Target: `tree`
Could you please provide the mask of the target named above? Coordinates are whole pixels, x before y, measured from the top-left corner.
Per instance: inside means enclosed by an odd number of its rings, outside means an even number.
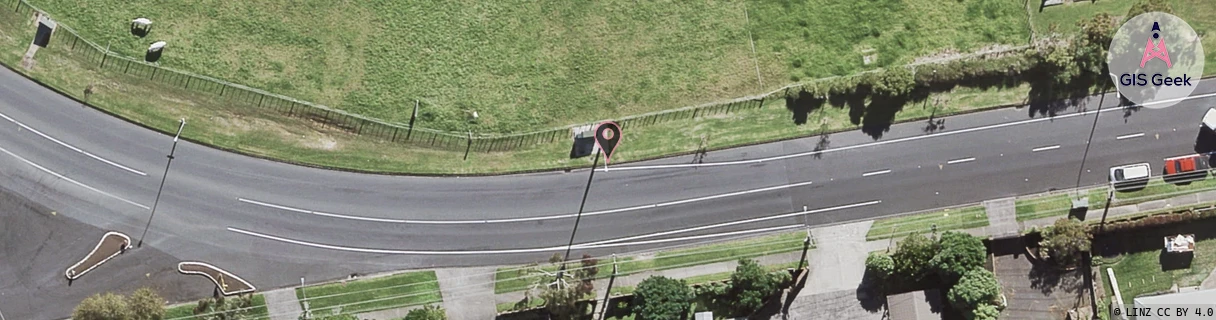
[[[982,267],[986,254],[986,249],[980,239],[965,233],[949,231],[943,234],[940,241],[941,250],[928,262],[932,268],[947,281],[952,282],[973,269],[978,269]]]
[[[1041,248],[1056,262],[1066,266],[1072,266],[1079,262],[1081,254],[1090,250],[1091,242],[1091,237],[1086,226],[1079,221],[1066,217],[1057,220],[1051,227],[1046,229],[1043,234],[1043,240],[1040,241]]]
[[[964,274],[957,284],[950,289],[947,294],[947,298],[956,310],[963,310],[969,319],[974,319],[980,306],[985,305],[997,305],[1000,294],[1000,286],[994,274],[984,269],[975,269]],[[982,310],[985,312],[990,312],[990,310]]]
[[[594,287],[593,282],[598,272],[598,261],[589,255],[584,255],[577,268],[568,268],[560,254],[554,254],[549,261],[553,266],[563,269],[555,274],[539,266],[534,266],[528,270],[528,276],[533,282],[531,287],[525,294],[525,298],[516,304],[516,309],[526,307],[532,299],[537,298],[543,299],[546,310],[554,317],[560,319],[565,319],[585,311],[578,303],[590,295],[594,295]]]
[[[108,292],[103,294],[96,294],[85,299],[76,307],[71,318],[77,320],[126,320],[131,319],[131,313],[129,307],[120,295]]]
[[[1075,55],[1081,71],[1091,77],[1105,78],[1108,72],[1106,61],[1108,49],[1116,30],[1115,18],[1107,13],[1100,13],[1091,18],[1079,21],[1077,25],[1083,32],[1081,37],[1076,38],[1073,46],[1076,51]]]
[[[1173,14],[1172,8],[1166,0],[1144,0],[1130,8],[1125,18],[1124,22],[1133,18],[1141,14],[1155,11]]]
[[[237,296],[239,297],[227,298],[223,297],[215,298],[211,298],[200,300],[198,306],[195,308],[194,313],[197,319],[206,320],[240,320],[251,319],[250,310],[252,307],[252,298],[249,296]]]
[[[892,255],[895,273],[909,281],[918,281],[928,274],[929,268],[929,261],[935,257],[940,249],[938,241],[920,234],[914,234],[909,236],[899,243],[896,252]]]
[[[1000,312],[1000,308],[994,305],[988,304],[982,304],[977,307],[973,313],[974,315],[972,319],[977,320],[997,320],[999,316]]]
[[[435,305],[428,305],[421,308],[411,310],[403,320],[445,320],[447,319],[445,311],[442,307]]]
[[[153,290],[145,287],[137,290],[130,295],[127,299],[127,304],[131,312],[131,320],[160,320],[164,318],[165,312],[165,300]]]
[[[731,276],[731,287],[727,295],[734,301],[733,308],[736,315],[748,315],[762,307],[765,299],[777,292],[782,281],[781,273],[771,274],[754,260],[750,259],[739,259],[737,269]]]
[[[882,252],[871,252],[866,259],[866,267],[867,271],[871,272],[880,279],[887,279],[893,274],[895,266],[892,257]]]
[[[688,310],[692,296],[692,292],[684,281],[660,276],[651,276],[640,283],[636,288],[633,299],[633,311],[638,320],[674,320],[683,319]]]

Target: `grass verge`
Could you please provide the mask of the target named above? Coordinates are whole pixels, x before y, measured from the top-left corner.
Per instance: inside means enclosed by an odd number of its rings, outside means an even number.
[[[189,303],[171,307],[165,309],[164,320],[197,320],[202,318],[195,317],[193,311],[197,304],[195,303]],[[265,299],[260,293],[252,297],[252,308],[249,314],[249,319],[269,319],[269,312],[266,306]]]
[[[712,282],[728,280],[732,277],[733,271],[727,272],[701,275],[683,278],[689,285],[698,284],[702,284]],[[767,265],[763,266],[768,272],[784,271],[784,270],[796,268],[800,265],[800,261],[793,261],[774,265]]]
[[[988,226],[988,219],[984,206],[971,206],[962,208],[948,209],[924,213],[881,219],[874,222],[867,233],[866,237],[867,241],[901,237],[916,233],[924,233],[931,232],[935,225],[938,232],[949,230],[974,228]]]
[[[336,313],[340,312],[350,314],[442,302],[435,271],[418,271],[403,273],[389,276],[300,288],[296,288],[296,294],[301,303],[308,301],[308,309],[318,312],[328,311]]]
[[[1173,183],[1167,182],[1160,178],[1151,179],[1143,189],[1127,192],[1116,192],[1115,197],[1112,201],[1112,206],[1130,205],[1192,194],[1200,192],[1216,190],[1216,177],[1210,176],[1204,179],[1187,183]],[[1067,215],[1071,207],[1071,194],[1059,194],[1048,196],[1019,199],[1016,202],[1017,221],[1022,221],[1048,217]],[[1108,188],[1100,187],[1086,191],[1090,208],[1102,208],[1105,204]]]
[[[753,238],[712,244],[688,248],[660,251],[653,258],[623,257],[617,258],[618,276],[625,276],[648,271],[664,270],[755,257],[802,250],[806,233],[801,231],[777,234]],[[498,267],[495,276],[495,294],[527,290],[537,274],[531,267]],[[597,277],[601,279],[611,276],[612,262],[609,258],[600,258],[597,265],[599,269]],[[546,272],[553,273],[560,267],[553,265],[541,265],[540,268]]]

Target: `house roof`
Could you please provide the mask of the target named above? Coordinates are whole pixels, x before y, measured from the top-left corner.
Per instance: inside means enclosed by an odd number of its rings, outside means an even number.
[[[934,289],[931,290],[917,291],[893,295],[887,297],[888,307],[890,314],[890,320],[937,320],[941,319],[940,313],[942,308],[940,292]]]

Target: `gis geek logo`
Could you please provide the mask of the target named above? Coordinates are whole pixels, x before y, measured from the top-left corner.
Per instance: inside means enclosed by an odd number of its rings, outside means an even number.
[[[1199,37],[1187,23],[1178,17],[1163,12],[1149,12],[1132,18],[1121,27],[1113,38],[1108,53],[1108,65],[1112,78],[1117,78],[1118,90],[1125,98],[1137,104],[1152,108],[1162,108],[1171,106],[1194,91],[1197,80],[1202,74],[1204,59]]]

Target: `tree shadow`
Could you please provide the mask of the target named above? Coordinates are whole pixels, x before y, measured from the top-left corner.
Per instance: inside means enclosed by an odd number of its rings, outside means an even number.
[[[1208,218],[1210,219],[1183,221],[1153,226],[1146,226],[1131,230],[1125,230],[1118,232],[1109,232],[1102,234],[1095,234],[1093,242],[1093,252],[1107,258],[1122,254],[1158,251],[1164,251],[1164,237],[1181,234],[1194,234],[1196,242],[1208,239],[1216,238],[1216,218]],[[1162,261],[1174,263],[1188,261],[1181,258],[1179,261]]]
[[[855,291],[856,298],[863,309],[871,313],[879,311],[886,306],[886,295],[889,288],[886,284],[887,281],[880,279],[871,272],[873,271],[867,270],[864,275],[862,281],[858,286]]]
[[[792,114],[792,119],[795,125],[802,125],[807,123],[809,114],[814,111],[822,107],[827,100],[823,98],[814,96],[810,93],[804,90],[795,96],[786,97],[786,107]]]
[[[866,107],[862,124],[862,131],[876,140],[881,138],[884,133],[889,131],[892,124],[894,123],[896,114],[902,110],[905,105],[926,101],[931,93],[926,86],[917,86],[907,94],[898,95],[870,94],[870,104]]]
[[[862,123],[862,118],[866,112],[866,99],[870,92],[870,88],[866,86],[859,86],[854,92],[847,94],[842,94],[832,95],[828,97],[827,102],[833,106],[845,108],[848,108],[850,120],[853,125],[858,125]]]

